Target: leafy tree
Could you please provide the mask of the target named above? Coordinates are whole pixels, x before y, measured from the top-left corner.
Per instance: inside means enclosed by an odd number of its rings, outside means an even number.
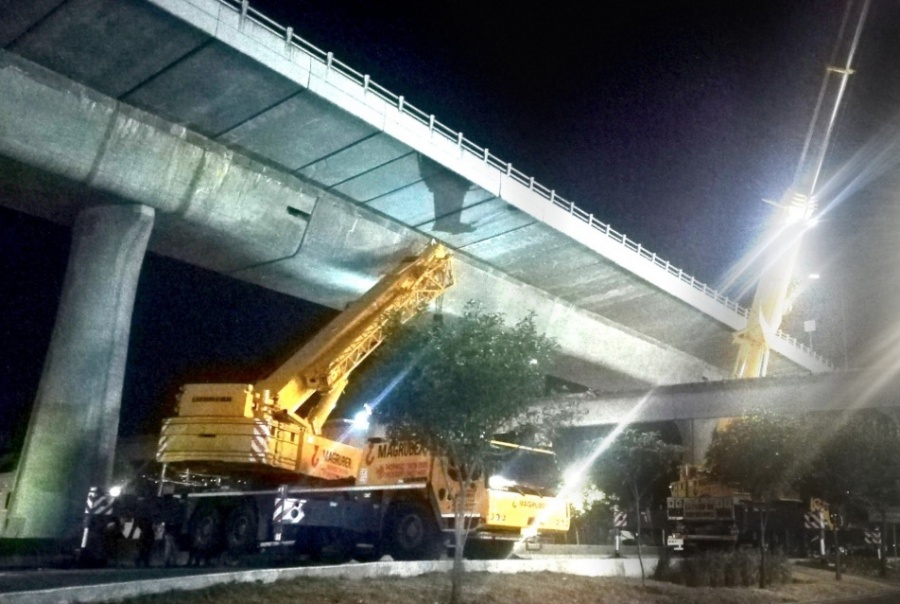
[[[478,304],[470,303],[459,319],[399,327],[388,373],[406,376],[397,381],[376,410],[376,417],[388,427],[388,437],[416,441],[434,454],[450,460],[459,471],[445,472],[449,483],[456,483],[457,489],[453,497],[455,521],[455,552],[452,579],[451,602],[457,602],[460,594],[463,566],[462,558],[468,530],[465,513],[468,494],[475,480],[486,473],[493,435],[544,419],[531,406],[544,392],[544,379],[556,347],[554,342],[537,332],[532,314],[508,328],[502,314],[484,312]]]
[[[673,474],[683,453],[682,446],[665,443],[658,432],[643,432],[629,428],[620,433],[600,455],[594,465],[594,477],[599,488],[605,492],[631,502],[635,513],[639,564],[641,568],[642,582],[645,578],[640,536],[642,528],[641,514],[642,500],[646,502],[655,485],[662,479],[668,480]]]
[[[754,504],[759,507],[760,537],[760,587],[764,588],[766,584],[765,565],[766,545],[765,538],[768,515],[773,503],[795,487],[805,467],[806,458],[802,445],[803,439],[798,437],[801,429],[798,421],[793,418],[765,413],[759,413],[734,419],[727,428],[718,430],[715,434],[706,456],[706,464],[712,478],[718,482],[749,494]]]
[[[591,543],[592,539],[600,534],[600,526],[608,526],[611,522],[613,516],[612,501],[592,483],[584,484],[585,483],[576,484],[567,482],[567,493],[566,497],[570,505],[571,521],[570,529],[574,534],[576,544]],[[586,530],[588,534],[586,539],[581,536]]]
[[[877,411],[858,411],[853,413],[814,420],[819,429],[813,432],[823,439],[818,443],[820,452],[810,470],[806,485],[811,491],[821,493],[826,500],[845,511],[851,506],[858,506],[867,511],[875,511],[882,515],[881,533],[884,538],[887,530],[886,515],[888,508],[900,504],[900,426],[897,421]],[[882,537],[881,573],[883,577],[887,573],[885,543]]]

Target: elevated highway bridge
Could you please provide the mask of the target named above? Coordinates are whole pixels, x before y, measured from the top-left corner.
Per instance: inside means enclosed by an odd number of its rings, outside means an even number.
[[[26,510],[77,510],[86,484],[109,471],[117,424],[131,310],[145,249],[333,308],[342,308],[410,252],[435,237],[456,250],[458,285],[444,300],[444,312],[455,313],[473,297],[513,318],[534,310],[540,327],[559,341],[563,354],[555,375],[597,390],[616,390],[722,379],[730,374],[733,356],[732,333],[746,324],[746,310],[616,230],[420,109],[253,10],[245,1],[213,0],[0,0],[0,204],[73,227],[72,255],[54,335],[39,391],[7,534],[41,536],[55,529]],[[773,345],[772,376],[828,371],[829,363],[795,340],[782,337]],[[72,421],[71,438],[49,438],[63,417]],[[61,467],[61,459],[83,460],[75,469]]]
[[[589,387],[614,386],[667,383],[729,375],[732,355],[731,333],[745,324],[745,309],[592,216],[419,109],[241,3],[216,0],[40,0],[26,5],[6,0],[0,42],[4,49],[3,111],[11,119],[0,135],[7,206],[68,223],[85,204],[140,203],[156,210],[150,250],[334,308],[342,308],[416,243],[434,236],[457,250],[466,261],[456,300],[493,297],[481,276],[490,273],[505,282],[494,305],[512,312],[510,288],[553,302],[546,321],[566,349],[592,369],[567,375]],[[773,374],[824,370],[825,362],[795,340],[780,339]],[[561,323],[581,323],[613,353],[578,354],[589,342],[570,342]],[[58,175],[62,193],[48,194],[42,187],[55,187],[44,173]]]

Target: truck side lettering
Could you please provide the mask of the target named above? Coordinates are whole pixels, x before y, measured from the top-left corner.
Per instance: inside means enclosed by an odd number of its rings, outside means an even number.
[[[400,457],[421,455],[425,454],[424,448],[418,443],[411,441],[401,441],[393,442],[379,444],[377,448],[377,454],[378,458]]]

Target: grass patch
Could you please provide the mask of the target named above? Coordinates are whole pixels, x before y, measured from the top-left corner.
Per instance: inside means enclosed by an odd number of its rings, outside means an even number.
[[[876,556],[857,556],[851,555],[841,557],[842,568],[846,573],[867,577],[878,577],[880,574],[881,562]],[[887,577],[896,579],[900,577],[900,569],[896,560],[889,559],[887,563]],[[833,567],[833,558],[831,561]]]
[[[462,600],[467,604],[545,604],[549,602],[572,604],[682,604],[773,604],[784,600],[768,590],[695,588],[649,580],[644,588],[638,580],[604,577],[589,577],[543,572],[515,574],[468,573]],[[186,604],[190,603],[241,604],[361,604],[388,602],[395,604],[441,604],[448,601],[450,585],[449,576],[444,573],[434,573],[417,577],[349,580],[300,579],[266,584],[231,584],[191,592],[169,593],[126,600],[127,604]]]

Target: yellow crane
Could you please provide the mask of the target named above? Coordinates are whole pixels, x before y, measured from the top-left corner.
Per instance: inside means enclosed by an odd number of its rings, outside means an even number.
[[[769,202],[777,208],[764,244],[763,266],[755,291],[745,327],[733,335],[738,348],[732,376],[738,378],[764,377],[767,373],[771,344],[793,302],[790,291],[802,240],[807,229],[815,223],[820,176],[844,91],[853,72],[852,64],[871,0],[848,0],[834,52],[826,69],[796,172],[791,185],[779,202]],[[670,484],[671,497],[667,498],[667,517],[674,525],[667,544],[681,550],[686,544],[737,542],[737,514],[748,495],[712,481],[705,469],[691,464],[681,466],[679,479]],[[827,511],[827,504],[815,498],[809,503],[811,512]],[[717,422],[716,431],[727,430],[734,419],[722,418]]]
[[[405,322],[454,284],[450,251],[440,243],[431,243],[420,255],[408,259],[351,305],[272,373],[254,384],[186,384],[179,395],[178,415],[164,421],[156,459],[165,464],[187,462],[197,465],[244,465],[255,470],[266,469],[326,479],[354,478],[359,467],[360,449],[322,436],[322,428],[344,390],[350,374],[384,341],[391,320]]]
[[[388,336],[394,321],[407,322],[454,284],[450,251],[435,242],[417,256],[408,259],[369,290],[273,372],[253,384],[186,384],[179,395],[178,415],[164,421],[156,457],[163,467],[158,475],[143,475],[113,490],[92,489],[87,500],[79,555],[101,561],[114,554],[117,538],[140,540],[146,554],[157,537],[181,543],[199,560],[226,550],[237,556],[265,546],[291,546],[294,552],[322,560],[378,560],[385,551],[398,560],[434,558],[446,550],[446,536],[454,529],[457,488],[454,461],[433,455],[416,442],[343,434],[341,421],[327,421],[353,372]],[[568,501],[558,495],[553,452],[492,439],[491,474],[484,472],[466,492],[466,517],[473,530],[467,555],[479,557],[505,557],[517,541],[567,532],[569,525]],[[120,533],[117,523],[141,529]],[[147,484],[156,490],[156,496],[147,496]]]
[[[773,203],[777,209],[770,232],[765,242],[765,261],[749,312],[746,327],[733,335],[738,351],[733,372],[735,378],[763,377],[767,373],[770,345],[791,305],[789,290],[804,233],[815,221],[819,180],[840,105],[849,77],[853,73],[852,64],[863,26],[868,12],[870,0],[850,0],[847,5],[834,53],[825,73],[798,167],[790,187],[778,203]]]

